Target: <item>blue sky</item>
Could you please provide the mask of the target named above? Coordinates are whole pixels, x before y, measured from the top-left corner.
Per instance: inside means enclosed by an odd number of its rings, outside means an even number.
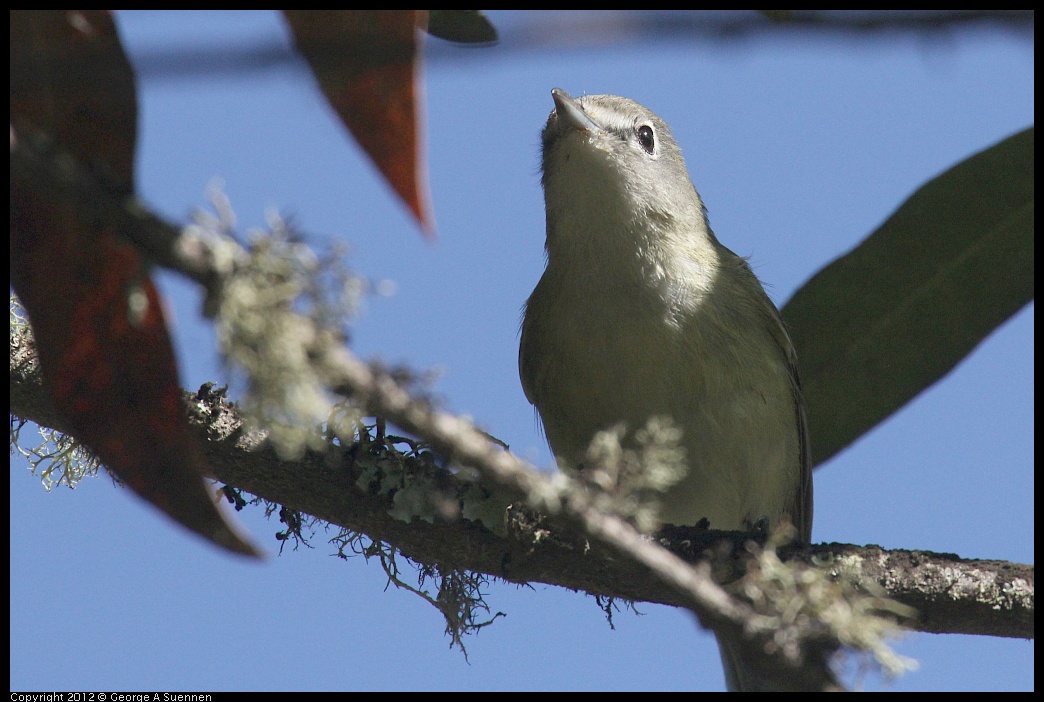
[[[352,347],[361,354],[442,372],[435,389],[450,409],[467,414],[525,458],[547,466],[552,462],[517,377],[517,330],[521,305],[542,273],[544,215],[539,179],[539,131],[552,107],[550,90],[620,94],[639,100],[671,124],[720,240],[750,261],[779,305],[817,270],[856,245],[926,179],[1033,122],[1033,42],[990,30],[963,31],[932,40],[907,36],[835,37],[784,36],[732,42],[710,40],[600,41],[565,30],[537,49],[511,48],[515,31],[545,16],[490,13],[505,40],[493,49],[436,48],[424,69],[428,154],[438,240],[426,242],[325,105],[308,73],[297,64],[260,72],[142,79],[138,182],[141,196],[166,217],[184,222],[214,177],[221,177],[243,230],[263,222],[266,208],[292,215],[317,249],[346,240],[356,272],[396,283],[395,295],[369,298],[353,329]],[[249,509],[240,522],[272,556],[259,566],[218,553],[103,477],[47,494],[20,460],[11,459],[11,689],[19,690],[108,691],[276,689],[654,690],[723,688],[714,640],[678,609],[641,604],[642,617],[620,612],[611,631],[593,599],[557,588],[494,584],[487,591],[490,607],[508,614],[467,642],[471,663],[449,645],[439,613],[413,594],[389,588],[378,564],[336,559],[321,530],[307,549],[276,556],[278,524]],[[996,331],[950,375],[815,473],[815,540],[952,552],[967,557],[1033,562],[1033,305]],[[900,653],[920,660],[920,669],[894,682],[867,677],[868,690],[1024,690],[1033,688],[1033,642],[980,637],[912,634],[898,644]],[[119,14],[119,25],[132,60],[169,48],[238,46],[287,41],[276,13],[132,12]],[[171,304],[184,387],[223,379],[212,333],[198,315],[200,296],[189,284],[163,272],[158,276]]]

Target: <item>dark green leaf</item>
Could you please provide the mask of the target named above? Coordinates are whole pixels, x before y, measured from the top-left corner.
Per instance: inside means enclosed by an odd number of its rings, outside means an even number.
[[[821,270],[799,290],[782,310],[797,348],[806,397],[814,465],[829,459],[950,371],[990,333],[1034,298],[1034,131],[1032,126],[965,160],[921,187],[877,230],[855,249]]]
[[[495,43],[498,39],[496,30],[482,12],[477,10],[430,10],[427,32],[433,36],[452,42],[472,44],[488,44]]]

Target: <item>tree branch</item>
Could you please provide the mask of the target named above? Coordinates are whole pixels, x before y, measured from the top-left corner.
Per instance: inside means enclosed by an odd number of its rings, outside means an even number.
[[[260,432],[243,432],[243,419],[235,406],[206,386],[197,393],[185,393],[190,421],[202,440],[215,480],[336,525],[397,546],[407,556],[422,563],[442,563],[519,583],[539,582],[609,597],[687,607],[690,601],[673,586],[649,577],[646,567],[619,558],[606,548],[589,548],[574,537],[554,532],[523,509],[511,509],[507,535],[498,535],[479,524],[465,519],[403,522],[389,513],[395,506],[391,495],[366,493],[355,484],[363,470],[347,448],[338,455],[310,452],[298,460],[282,460]],[[1000,561],[963,559],[955,555],[835,543],[781,549],[781,558],[829,569],[834,575],[849,578],[864,589],[880,588],[891,598],[920,612],[911,628],[924,632],[971,634],[1034,639],[1034,566]],[[45,426],[63,430],[61,419],[49,407],[42,390],[30,340],[12,335],[11,413]],[[710,557],[717,567],[728,567],[732,548],[723,552],[715,546],[730,533],[676,529],[655,540],[691,564]],[[457,477],[446,474],[445,495],[454,495],[460,486]],[[418,459],[406,459],[415,471],[423,470]],[[750,537],[733,535],[733,544]]]

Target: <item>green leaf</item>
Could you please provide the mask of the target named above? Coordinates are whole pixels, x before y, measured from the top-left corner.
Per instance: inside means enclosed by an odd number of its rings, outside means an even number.
[[[808,412],[813,466],[828,460],[946,374],[994,330],[1034,298],[1034,130],[1032,126],[963,161],[919,188],[885,223],[854,250],[825,267],[797,292],[782,310],[797,348]]]
[[[430,10],[427,32],[433,36],[452,42],[471,44],[491,44],[496,42],[498,38],[494,27],[480,10]]]

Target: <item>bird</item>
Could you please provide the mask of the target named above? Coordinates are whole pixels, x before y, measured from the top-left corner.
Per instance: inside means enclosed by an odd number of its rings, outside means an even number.
[[[680,431],[686,474],[662,496],[659,518],[664,523],[693,526],[707,519],[712,529],[748,530],[766,522],[772,528],[789,521],[803,543],[811,540],[813,501],[807,424],[794,346],[781,316],[746,260],[719,242],[709,225],[707,210],[690,177],[682,152],[665,121],[636,101],[616,95],[586,95],[576,98],[557,88],[552,91],[554,107],[542,131],[542,176],[546,221],[546,268],[523,308],[518,370],[527,399],[534,405],[552,451],[565,471],[582,471],[585,453],[597,433],[623,426],[625,445],[652,418],[668,417]],[[773,688],[774,682],[743,658],[740,647],[719,637],[728,688],[738,690]]]

